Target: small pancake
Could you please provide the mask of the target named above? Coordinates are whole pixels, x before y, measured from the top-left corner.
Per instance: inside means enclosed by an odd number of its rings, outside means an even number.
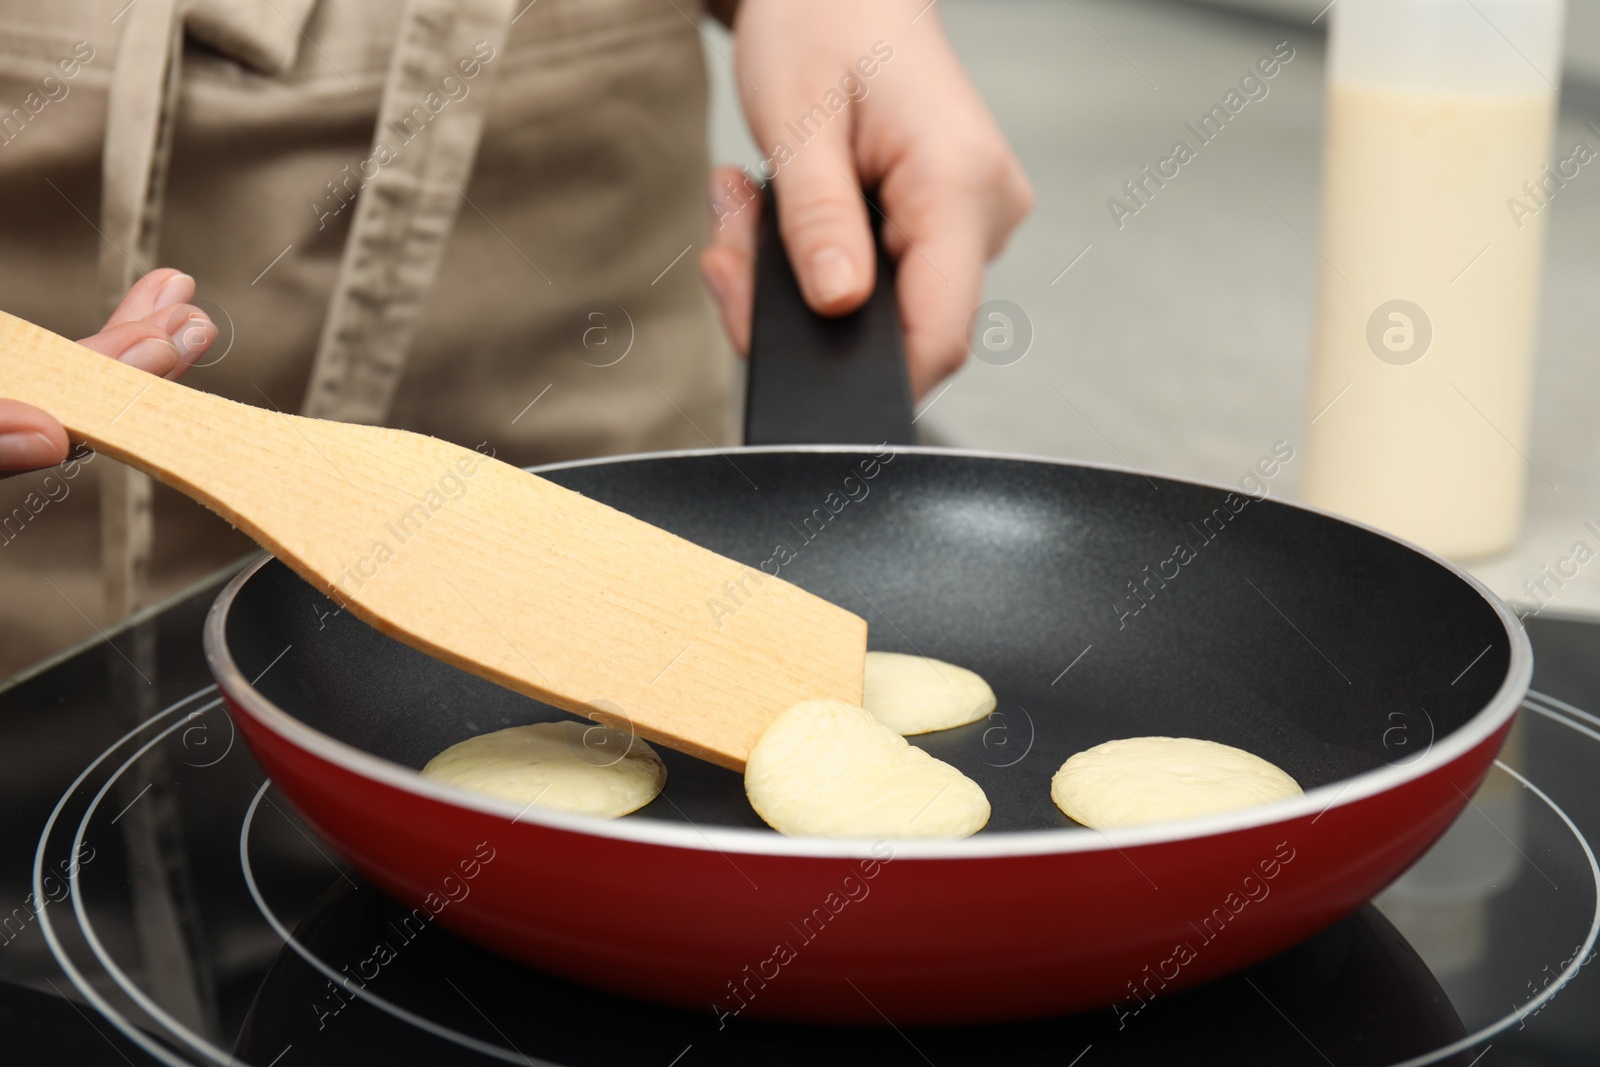
[[[645,742],[622,731],[589,723],[562,721],[509,728],[464,740],[435,756],[420,772],[424,777],[523,804],[614,819],[646,805],[662,791],[667,771],[658,754]]]
[[[866,655],[863,705],[875,718],[899,734],[912,735],[958,727],[984,718],[996,708],[996,697],[989,685],[977,674],[965,668],[930,658],[898,653],[869,651]]]
[[[1106,742],[1071,756],[1053,777],[1050,795],[1059,808],[1073,820],[1096,829],[1187,819],[1264,804],[1302,794],[1299,784],[1277,766],[1247,751],[1207,740],[1169,737],[1138,737]]]
[[[987,823],[991,808],[981,788],[955,768],[917,749],[862,708],[838,701],[810,700],[795,705],[776,718],[751,751],[745,770],[745,789],[753,807],[768,824],[785,835],[875,838],[962,838],[974,833]]]

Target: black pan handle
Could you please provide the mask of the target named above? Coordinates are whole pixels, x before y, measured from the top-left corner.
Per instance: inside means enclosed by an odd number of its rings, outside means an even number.
[[[875,289],[862,308],[838,318],[818,316],[806,305],[779,234],[775,201],[769,184],[760,225],[745,414],[745,442],[751,445],[835,444],[915,444],[911,397],[895,290],[895,265],[881,242],[882,214],[868,197],[877,260]]]

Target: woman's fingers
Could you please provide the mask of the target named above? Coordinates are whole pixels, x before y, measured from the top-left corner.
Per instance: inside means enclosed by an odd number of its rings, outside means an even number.
[[[912,395],[918,401],[967,360],[969,316],[982,298],[984,256],[981,236],[972,220],[959,219],[959,212],[953,210],[912,240],[916,245],[899,257],[897,288]]]
[[[96,351],[134,367],[165,378],[177,378],[204,353],[217,336],[217,329],[202,310],[192,305],[181,304],[150,312],[147,317],[113,325],[80,343]]]
[[[217,329],[203,310],[186,302],[195,294],[195,279],[169,267],[151,271],[133,285],[102,331],[79,342],[84,346],[133,367],[167,378],[176,378],[201,357],[216,339]],[[0,472],[20,472],[59,464],[66,459],[70,447],[67,432],[49,413],[20,401],[0,399]]]
[[[851,153],[852,146],[843,119],[813,141],[773,179],[778,190],[779,223],[783,241],[807,305],[820,314],[834,316],[856,310],[871,295],[875,282],[876,263],[870,222]]]
[[[16,472],[36,469],[60,463],[66,459],[69,447],[68,436],[58,421],[39,408],[14,400],[0,399],[0,471]]]
[[[700,254],[700,268],[729,338],[741,356],[748,355],[753,307],[755,256],[762,208],[762,192],[742,170],[729,166],[718,166],[711,174],[708,200],[710,232],[709,246]]]
[[[134,283],[117,308],[108,319],[106,325],[111,326],[146,318],[155,313],[192,300],[196,290],[196,284],[193,278],[173,268],[159,268],[151,271]]]
[[[201,358],[218,336],[218,329],[203,310],[196,306],[187,304],[180,304],[169,310],[166,325],[168,336],[179,352],[180,364],[169,377],[176,378],[193,365]]]
[[[111,326],[97,334],[80,342],[87,347],[122,362],[163,378],[178,367],[181,361],[179,350],[165,330],[151,321],[139,320]]]

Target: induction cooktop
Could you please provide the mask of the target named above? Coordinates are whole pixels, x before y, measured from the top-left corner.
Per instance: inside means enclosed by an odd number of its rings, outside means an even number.
[[[203,615],[227,575],[220,575],[135,622],[0,688],[0,1063],[179,1065],[470,1064],[693,1066],[720,1064],[1050,1064],[1079,1067],[1125,1064],[1529,1065],[1600,1063],[1600,982],[1591,971],[1600,924],[1600,872],[1592,843],[1600,839],[1600,622],[1542,617],[1526,620],[1536,659],[1534,689],[1499,760],[1457,823],[1421,861],[1365,908],[1277,958],[1207,986],[1121,1008],[999,1027],[846,1029],[772,1024],[669,1009],[591,991],[503,960],[432,926],[419,930],[403,922],[404,911],[356,875],[279,796],[234,731],[207,674],[199,642]]]

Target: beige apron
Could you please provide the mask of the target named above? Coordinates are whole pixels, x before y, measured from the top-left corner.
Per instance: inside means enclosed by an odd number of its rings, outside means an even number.
[[[244,402],[350,421],[383,422],[489,448],[513,464],[730,441],[730,358],[700,284],[694,255],[704,240],[706,82],[692,4],[650,0],[142,0],[89,0],[36,6],[0,0],[0,306],[73,337],[93,333],[128,283],[156,264],[193,273],[222,338],[186,382]],[[243,537],[178,495],[99,457],[0,482],[0,678],[106,626],[133,608],[171,593],[250,549]]]

